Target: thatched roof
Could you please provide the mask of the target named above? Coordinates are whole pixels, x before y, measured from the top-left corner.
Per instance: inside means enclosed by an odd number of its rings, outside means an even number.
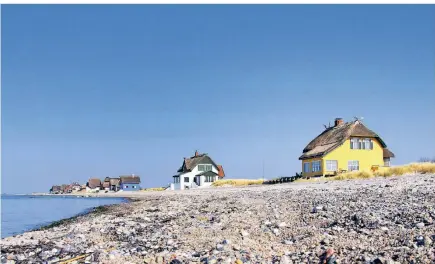
[[[391,152],[388,148],[384,148],[383,151],[383,157],[386,158],[393,158],[395,157],[394,153]]]
[[[104,181],[105,182],[109,182],[111,186],[112,185],[119,185],[120,180],[119,176],[118,178],[109,177],[106,177]]]
[[[133,175],[129,175],[131,176],[120,176],[120,183],[125,184],[140,184],[141,181],[139,176]]]
[[[101,180],[97,178],[92,178],[88,180],[87,186],[92,189],[101,187]]]
[[[357,137],[361,137],[376,138],[384,149],[387,147],[385,143],[376,133],[369,129],[359,120],[354,121],[345,123],[332,127],[327,128],[318,136],[314,139],[304,148],[303,153],[299,158],[300,160],[309,158],[320,157],[328,153],[344,143],[348,138],[352,136]]]
[[[178,170],[177,172],[189,172],[199,164],[211,164],[218,168],[218,167],[214,161],[206,154],[200,154],[197,152],[196,151],[195,155],[189,158],[184,158],[183,164],[182,165]]]
[[[53,185],[51,189],[53,192],[57,191],[61,191],[61,186],[55,185],[54,186]]]

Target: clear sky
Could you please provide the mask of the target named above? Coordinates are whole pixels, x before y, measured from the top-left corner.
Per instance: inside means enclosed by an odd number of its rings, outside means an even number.
[[[163,186],[169,183],[185,157],[193,155],[195,150],[208,153],[219,164],[223,165],[228,178],[261,178],[264,159],[266,178],[288,175],[301,171],[299,156],[306,144],[324,130],[323,126],[338,116],[350,121],[355,116],[364,117],[364,123],[381,136],[396,155],[393,164],[413,162],[424,156],[435,157],[435,6],[383,6],[298,5],[278,6],[223,6],[148,6],[144,5],[80,6],[8,6],[2,5],[2,192],[17,193],[48,190],[52,185],[79,181],[83,183],[90,177],[116,176],[133,173],[141,176],[143,187]]]

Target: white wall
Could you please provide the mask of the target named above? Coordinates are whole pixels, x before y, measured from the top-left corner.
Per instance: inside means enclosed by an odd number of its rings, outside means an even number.
[[[200,173],[200,171],[198,171],[198,164],[191,172],[181,173],[180,176],[180,183],[174,183],[173,185],[174,190],[181,190],[185,189],[186,185],[189,189],[196,187],[194,181],[196,175]],[[200,176],[200,181],[201,185],[198,187],[207,187],[212,185],[212,183],[210,182],[205,182],[205,176]],[[218,173],[218,169],[214,166],[212,164],[212,171],[216,173]],[[189,183],[185,182],[184,181],[184,177],[189,177]],[[217,177],[216,175],[216,179],[217,181]]]

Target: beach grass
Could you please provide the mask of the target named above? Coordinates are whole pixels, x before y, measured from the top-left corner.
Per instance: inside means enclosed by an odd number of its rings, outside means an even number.
[[[146,192],[155,191],[163,191],[166,189],[163,187],[156,187],[154,188],[149,188],[141,190],[142,191]]]
[[[435,163],[427,162],[421,163],[413,163],[405,165],[389,167],[375,172],[361,171],[356,171],[340,174],[334,177],[331,177],[332,180],[341,180],[362,179],[366,179],[376,177],[385,177],[398,176],[412,174],[431,174],[435,173]]]
[[[219,180],[212,183],[212,186],[216,187],[229,186],[244,186],[255,185],[259,185],[263,184],[264,180],[262,179],[256,179],[258,180],[252,179],[228,179],[226,180]]]
[[[406,174],[422,174],[435,173],[435,163],[427,162],[424,162],[420,163],[413,163],[401,166],[396,166],[388,168],[385,169],[374,173],[375,176],[389,177],[392,176],[398,176]]]
[[[332,180],[344,180],[361,179],[366,179],[371,178],[376,176],[373,173],[364,171],[354,171],[352,172],[351,172],[340,174],[334,177],[331,177]]]

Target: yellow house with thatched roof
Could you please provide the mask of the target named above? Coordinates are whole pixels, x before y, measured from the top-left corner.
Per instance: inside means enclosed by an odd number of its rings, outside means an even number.
[[[390,158],[394,158],[394,154],[388,150],[386,143],[374,132],[366,127],[359,119],[349,122],[344,123],[342,118],[335,118],[334,126],[328,127],[318,136],[314,139],[304,148],[303,153],[299,158],[302,162],[302,175],[305,177],[328,176],[335,175],[342,172],[357,171],[375,171],[390,166]]]

